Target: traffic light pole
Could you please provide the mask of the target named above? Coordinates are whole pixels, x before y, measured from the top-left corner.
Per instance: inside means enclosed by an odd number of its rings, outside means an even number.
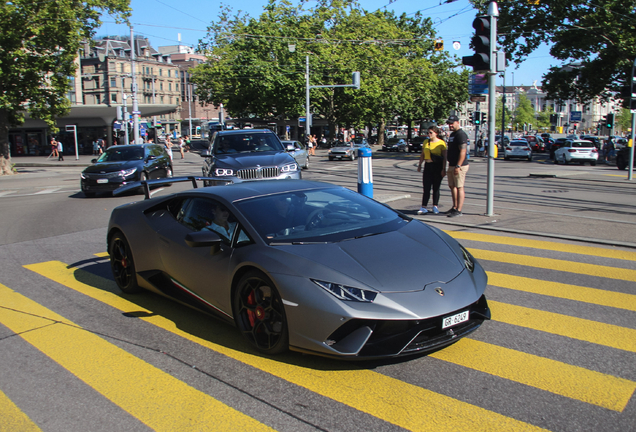
[[[497,44],[496,40],[497,36],[497,17],[499,16],[497,3],[493,1],[489,4],[487,16],[491,17],[490,34],[490,69],[488,73],[488,80],[489,92],[488,103],[489,107],[488,114],[488,140],[489,144],[488,149],[487,182],[487,205],[486,216],[494,216],[494,176],[495,166],[494,162],[495,154],[495,147],[496,105],[495,95],[496,87],[496,73],[497,65],[496,58]]]

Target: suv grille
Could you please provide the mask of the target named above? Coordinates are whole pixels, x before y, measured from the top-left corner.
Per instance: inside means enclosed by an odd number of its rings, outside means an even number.
[[[271,178],[275,178],[279,176],[280,172],[278,167],[264,167],[266,168],[243,169],[237,171],[237,175],[239,179],[246,180],[262,179]]]

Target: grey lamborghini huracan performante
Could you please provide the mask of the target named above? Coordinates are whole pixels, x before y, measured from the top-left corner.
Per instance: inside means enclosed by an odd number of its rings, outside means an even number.
[[[263,353],[276,354],[288,349],[325,356],[356,359],[367,359],[404,356],[438,349],[477,329],[491,315],[484,293],[488,278],[483,269],[467,250],[445,233],[348,189],[330,184],[297,180],[269,180],[216,187],[199,188],[121,206],[112,211],[107,239],[113,275],[119,287],[127,294],[147,289],[207,312],[236,325],[250,344]]]

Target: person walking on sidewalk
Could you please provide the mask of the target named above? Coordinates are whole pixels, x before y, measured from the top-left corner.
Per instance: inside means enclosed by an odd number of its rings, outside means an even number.
[[[52,135],[51,137],[50,144],[51,148],[51,152],[49,156],[49,158],[52,157],[59,157],[57,147],[58,149],[57,143],[54,137]]]
[[[424,162],[423,179],[423,192],[422,205],[417,214],[424,214],[428,213],[427,207],[430,197],[431,187],[433,190],[433,204],[432,213],[439,214],[438,204],[439,204],[441,182],[446,173],[446,161],[447,155],[446,144],[443,140],[439,139],[439,129],[436,125],[428,128],[428,139],[424,141],[417,170],[422,172],[422,165]]]
[[[63,146],[61,142],[59,141],[57,141],[57,147],[58,157],[58,161],[64,161],[63,154]]]
[[[468,135],[460,128],[459,119],[456,115],[450,115],[447,121],[449,128],[452,132],[448,139],[448,143],[447,158],[449,167],[448,170],[448,184],[451,191],[453,206],[447,213],[447,217],[454,217],[461,216],[465,195],[464,187],[466,174],[469,168],[467,157]]]

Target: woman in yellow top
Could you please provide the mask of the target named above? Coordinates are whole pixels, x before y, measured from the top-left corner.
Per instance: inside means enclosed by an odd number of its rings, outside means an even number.
[[[447,160],[447,147],[445,141],[439,138],[440,131],[437,126],[431,126],[428,130],[428,139],[423,142],[422,151],[417,169],[419,173],[422,169],[422,164],[425,163],[423,174],[423,192],[422,205],[417,214],[424,214],[428,213],[427,207],[430,196],[431,186],[433,190],[433,208],[432,210],[434,214],[439,214],[438,206],[440,195],[440,186],[443,178],[446,174],[445,168]]]

